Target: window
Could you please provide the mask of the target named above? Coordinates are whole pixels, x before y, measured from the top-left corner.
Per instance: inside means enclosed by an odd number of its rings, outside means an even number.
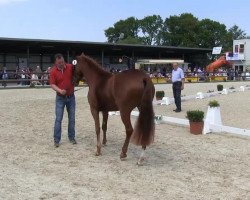
[[[244,53],[244,44],[240,44],[239,51],[239,53]]]
[[[235,53],[238,53],[238,45],[235,45]]]

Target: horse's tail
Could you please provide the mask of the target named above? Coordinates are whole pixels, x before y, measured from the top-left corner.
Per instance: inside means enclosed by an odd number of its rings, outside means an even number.
[[[140,145],[144,147],[145,147],[151,144],[154,140],[155,126],[154,121],[153,100],[155,90],[152,81],[148,78],[144,78],[143,81],[144,85],[144,89],[139,110],[140,111],[139,116],[135,125],[135,127],[131,138],[131,142],[136,145]]]

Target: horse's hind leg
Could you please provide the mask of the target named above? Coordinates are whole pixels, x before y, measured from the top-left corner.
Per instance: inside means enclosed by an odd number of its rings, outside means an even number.
[[[141,154],[137,163],[138,165],[142,165],[145,159],[145,154],[146,146],[143,146],[142,149]]]
[[[106,145],[107,141],[106,137],[107,127],[108,116],[108,112],[102,112],[103,114],[102,131],[103,129],[103,139],[102,144],[105,145]]]
[[[101,148],[100,133],[100,126],[99,115],[99,111],[93,108],[91,108],[91,112],[95,122],[95,126],[97,141],[97,150],[95,155],[97,156],[101,155]]]
[[[121,110],[121,118],[125,126],[126,132],[126,138],[122,148],[122,151],[120,155],[120,158],[123,159],[127,157],[127,152],[129,143],[133,130],[133,128],[131,124],[130,116],[130,112],[122,112]]]

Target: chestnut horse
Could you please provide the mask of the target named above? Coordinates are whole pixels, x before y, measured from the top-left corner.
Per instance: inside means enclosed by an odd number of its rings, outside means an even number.
[[[122,159],[127,157],[127,152],[130,139],[132,143],[142,146],[143,150],[139,162],[144,158],[142,158],[145,148],[153,142],[155,129],[154,120],[154,114],[152,102],[154,97],[155,89],[151,79],[143,72],[139,70],[129,70],[121,72],[117,74],[113,74],[104,70],[98,63],[91,58],[82,54],[81,56],[77,56],[77,66],[75,72],[76,85],[84,77],[89,85],[88,100],[93,118],[95,122],[95,128],[97,139],[97,147],[96,156],[100,156],[101,152],[100,127],[99,112],[102,112],[103,116],[102,128],[103,132],[103,139],[102,144],[106,146],[106,136],[108,116],[108,111],[120,111],[121,118],[126,130],[126,138],[121,151],[120,158]],[[134,130],[131,124],[130,115],[132,110],[137,107],[140,112]]]

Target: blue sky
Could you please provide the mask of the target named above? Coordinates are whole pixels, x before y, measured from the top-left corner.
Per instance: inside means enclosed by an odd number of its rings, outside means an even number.
[[[87,41],[100,42],[105,42],[106,38],[104,34],[104,30],[112,26],[117,21],[133,16],[140,19],[153,14],[160,15],[164,19],[172,15],[178,15],[186,12],[191,13],[200,20],[206,18],[223,23],[229,28],[236,24],[250,36],[249,10],[250,12],[250,0],[0,0],[0,37],[45,39]]]

